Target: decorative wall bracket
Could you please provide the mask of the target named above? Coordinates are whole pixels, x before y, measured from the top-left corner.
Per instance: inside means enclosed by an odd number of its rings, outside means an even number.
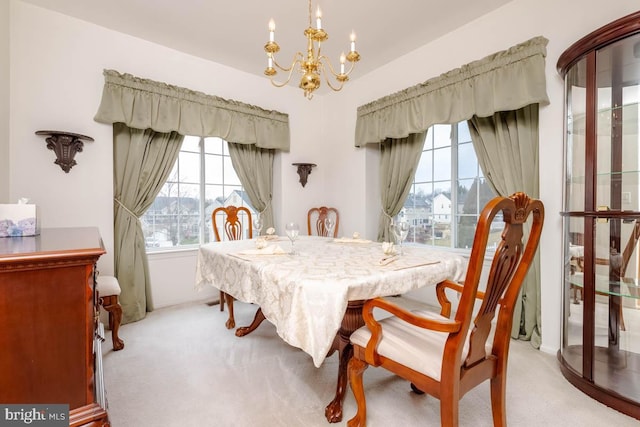
[[[300,177],[299,181],[304,188],[306,184],[308,176],[309,175],[311,174],[312,168],[316,166],[316,164],[308,163],[292,163],[293,166],[297,166],[297,172]]]
[[[83,144],[82,139],[89,141],[94,141],[94,139],[88,136],[68,132],[43,130],[35,132],[38,135],[46,135],[47,148],[55,152],[56,156],[56,160],[54,163],[59,165],[65,173],[68,173],[71,168],[77,164],[77,163],[74,159],[76,153],[83,151]]]

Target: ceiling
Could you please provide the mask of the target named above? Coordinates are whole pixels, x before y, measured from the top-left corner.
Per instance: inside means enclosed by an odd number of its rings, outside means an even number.
[[[268,22],[272,17],[276,24],[275,38],[282,48],[276,58],[282,65],[290,63],[295,52],[307,49],[303,32],[308,25],[308,3],[303,0],[256,0],[252,1],[228,0],[21,0],[70,16],[254,74],[262,76],[267,61],[263,47],[268,39]],[[357,49],[362,57],[350,79],[355,79],[507,3],[512,0],[314,0],[312,4],[314,18],[317,5],[321,7],[323,27],[329,35],[329,40],[323,43],[322,50],[337,68],[340,53],[349,49],[349,34],[354,31],[357,37]]]

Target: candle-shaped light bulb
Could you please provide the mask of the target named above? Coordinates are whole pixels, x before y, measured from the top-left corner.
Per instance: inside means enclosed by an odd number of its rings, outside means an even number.
[[[321,19],[322,15],[321,11],[319,6],[317,7],[316,18],[316,26],[319,31],[322,27]]]
[[[340,70],[340,74],[344,74],[345,66],[346,57],[344,53],[342,53],[340,57],[340,65],[341,63]]]
[[[274,42],[275,23],[273,19],[272,18],[269,22],[269,40],[270,42]]]
[[[355,52],[355,44],[356,36],[354,32],[352,31],[350,36],[351,46],[351,52]]]

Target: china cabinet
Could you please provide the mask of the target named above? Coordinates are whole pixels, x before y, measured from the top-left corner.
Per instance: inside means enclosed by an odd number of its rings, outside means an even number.
[[[562,344],[558,356],[563,375],[579,389],[596,399],[640,420],[640,260],[638,246],[640,234],[640,114],[640,11],[613,22],[591,33],[575,43],[560,56],[557,67],[565,82],[565,170],[563,224],[564,255],[563,290],[564,299]]]

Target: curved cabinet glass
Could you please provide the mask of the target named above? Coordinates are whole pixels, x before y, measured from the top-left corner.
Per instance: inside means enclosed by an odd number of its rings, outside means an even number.
[[[586,36],[563,53],[558,62],[558,69],[565,81],[566,108],[564,212],[563,210],[564,264],[563,281],[564,301],[562,345],[558,355],[563,375],[578,388],[598,400],[640,420],[640,219],[640,61],[640,11],[616,21]]]

